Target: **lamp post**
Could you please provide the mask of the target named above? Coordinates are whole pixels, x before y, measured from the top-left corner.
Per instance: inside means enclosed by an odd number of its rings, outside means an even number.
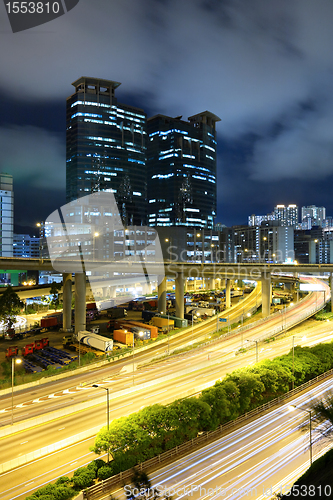
[[[109,431],[110,426],[109,413],[109,388],[104,387],[99,385],[100,384],[93,384],[92,387],[97,388],[101,387],[101,388],[106,390],[107,392],[107,430]],[[107,463],[109,463],[109,450],[107,453]]]
[[[313,462],[312,459],[312,414],[311,410],[309,410],[292,405],[291,405],[288,407],[290,411],[294,411],[296,409],[300,411],[304,411],[308,413],[309,415],[309,443],[310,461],[310,466],[311,466]]]
[[[14,403],[14,365],[22,363],[22,360],[19,358],[14,358],[13,356],[12,361],[12,382],[11,401],[12,405],[11,420],[11,425],[13,425],[13,421]]]

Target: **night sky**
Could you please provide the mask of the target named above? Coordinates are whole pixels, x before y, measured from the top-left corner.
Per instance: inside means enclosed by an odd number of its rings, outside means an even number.
[[[65,202],[65,100],[73,91],[72,82],[81,76],[91,76],[123,82],[116,92],[119,101],[143,108],[149,116],[158,113],[186,118],[207,109],[222,118],[217,125],[218,155],[218,211],[216,221],[228,225],[247,223],[247,216],[253,213],[266,215],[277,203],[327,206],[328,215],[333,215],[333,202],[331,198],[333,181],[333,0],[81,0],[76,7],[63,16],[39,27],[13,34],[2,2],[0,8],[0,171],[14,175],[16,230],[29,229]]]

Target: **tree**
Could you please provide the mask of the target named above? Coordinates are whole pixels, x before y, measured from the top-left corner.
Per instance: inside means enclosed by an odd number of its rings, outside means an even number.
[[[61,303],[59,295],[59,291],[60,291],[62,287],[62,283],[52,282],[50,288],[50,293],[52,296],[51,302],[50,303],[52,307],[56,310],[60,307],[60,303]]]
[[[7,329],[11,329],[15,322],[15,318],[16,314],[19,314],[24,306],[24,303],[20,299],[17,293],[13,290],[12,286],[9,285],[6,289],[4,293],[0,297],[0,318],[5,322]]]
[[[155,488],[151,486],[151,482],[148,475],[145,471],[140,471],[134,467],[133,471],[133,475],[131,479],[131,485],[124,485],[124,490],[125,496],[127,500],[132,500],[136,499],[143,500],[171,500],[167,490],[162,490],[159,488]]]

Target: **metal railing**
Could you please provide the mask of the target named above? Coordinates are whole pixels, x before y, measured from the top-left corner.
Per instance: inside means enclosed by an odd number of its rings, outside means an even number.
[[[216,430],[204,432],[199,436],[193,439],[175,447],[144,462],[140,463],[136,466],[139,470],[144,470],[147,472],[165,464],[171,459],[185,453],[189,453],[193,448],[219,438],[227,431],[233,428],[251,418],[282,403],[315,384],[332,376],[333,376],[333,369],[324,373],[286,393],[240,416],[236,419],[225,424],[221,424]],[[114,488],[122,486],[126,480],[130,480],[133,474],[133,469],[129,469],[100,482],[86,489],[83,493],[84,500],[98,500],[106,494],[110,494]]]

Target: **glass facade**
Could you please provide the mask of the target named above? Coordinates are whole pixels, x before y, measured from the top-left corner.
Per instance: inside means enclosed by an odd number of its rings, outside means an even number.
[[[180,118],[173,118],[158,114],[147,121],[148,143],[147,168],[148,180],[148,225],[153,226],[190,226],[213,229],[216,210],[216,142],[215,123],[221,120],[215,115],[207,111],[191,117],[186,122]]]
[[[118,103],[115,97],[115,89],[121,84],[113,81],[82,77],[73,83],[76,92],[67,99],[66,120],[66,194],[68,202],[98,191],[108,191],[114,193],[122,220],[125,225],[142,225],[146,223],[147,190],[146,181],[146,148],[147,144],[146,119],[146,114],[140,109]]]

